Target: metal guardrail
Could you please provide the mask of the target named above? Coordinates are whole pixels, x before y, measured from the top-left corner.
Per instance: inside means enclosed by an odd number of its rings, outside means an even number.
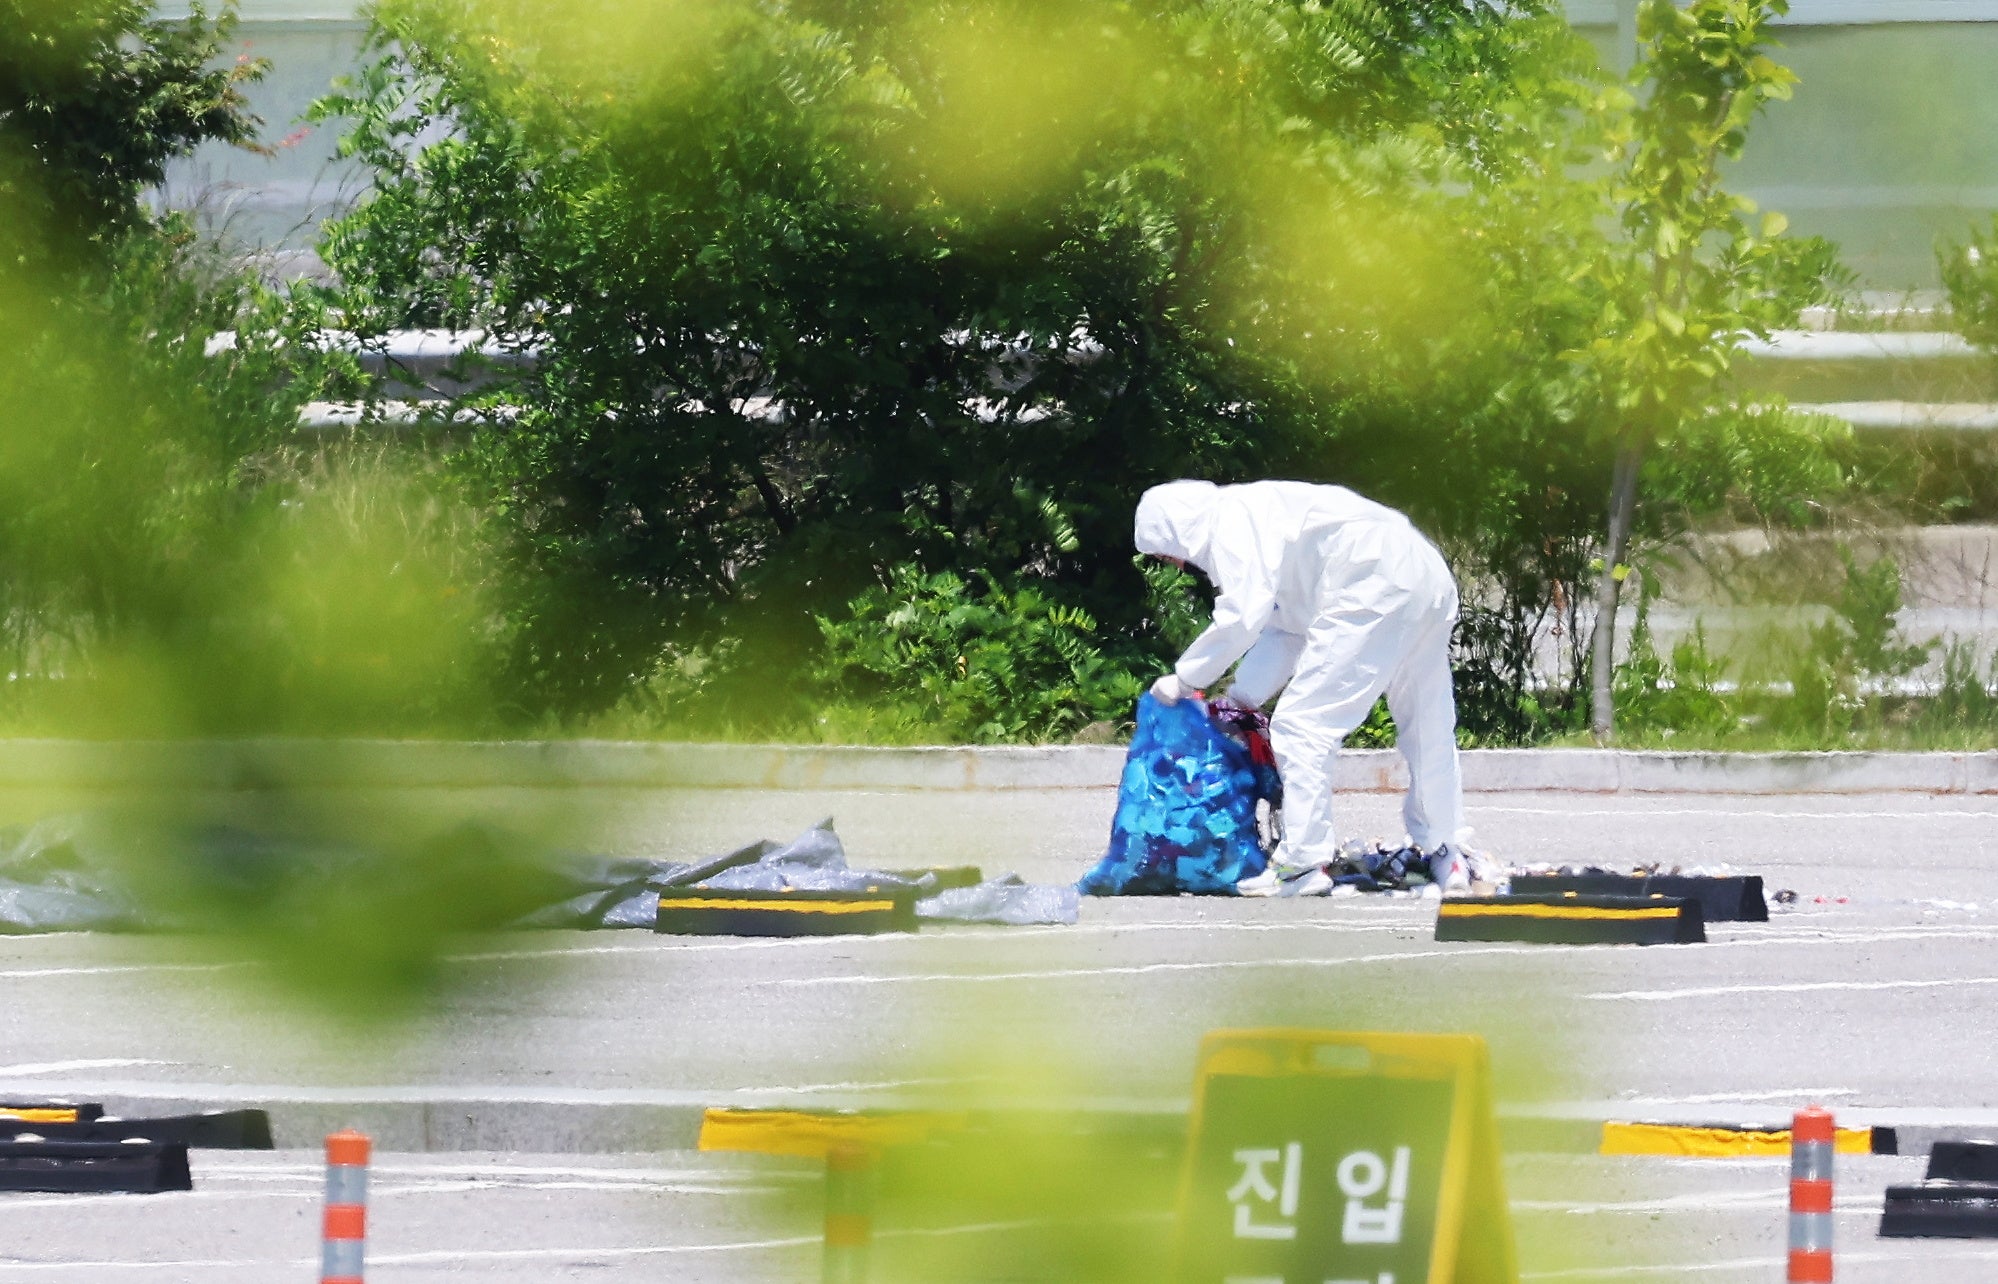
[[[1804,0],[1774,22],[1788,26],[1872,25],[1998,21],[1998,0]],[[1580,26],[1615,26],[1620,9],[1630,9],[1634,0],[1565,0],[1563,7],[1571,23]]]
[[[1776,22],[1796,26],[1998,21],[1998,0],[1806,0]],[[243,0],[240,9],[243,21],[263,23],[359,23],[362,11],[361,0]],[[1616,25],[1620,9],[1632,8],[1633,0],[1566,0],[1564,7],[1571,22],[1583,26]],[[156,11],[163,18],[185,18],[190,10],[187,0],[160,0]]]
[[[1739,350],[1750,361],[1779,363],[1976,362],[1993,360],[1990,354],[1949,332],[1791,330],[1775,332],[1768,340],[1746,339]],[[538,359],[535,346],[502,344],[485,331],[403,330],[368,340],[338,331],[321,336],[326,349],[354,353],[374,373],[432,380],[464,362],[524,367]],[[1864,430],[1998,432],[1998,403],[1895,400],[1850,400],[1795,404],[1798,410],[1831,415]],[[418,395],[385,399],[372,404],[309,402],[299,416],[301,430],[326,432],[376,427],[397,428],[438,421],[442,403],[427,403]],[[749,418],[768,419],[783,415],[782,402],[768,398],[751,398],[735,411]],[[495,411],[444,411],[452,423],[467,424],[491,418]],[[222,331],[208,341],[207,352],[215,354],[234,347],[235,334]],[[997,406],[981,398],[971,410],[987,421],[997,417]]]
[[[1849,331],[1804,329],[1775,331],[1768,340],[1745,339],[1739,347],[1743,354],[1756,359],[1820,361],[1970,359],[1988,355],[1957,334],[1940,331]],[[453,361],[468,357],[498,361],[533,361],[538,350],[534,344],[503,344],[485,330],[411,329],[367,339],[344,331],[321,332],[321,342],[326,349],[403,363]],[[220,331],[207,340],[206,350],[211,356],[234,348],[238,339],[233,331]],[[994,351],[995,357],[1030,355],[1015,344],[1004,344]]]
[[[1986,354],[1959,335],[1947,332],[1863,332],[1795,330],[1774,332],[1769,340],[1747,339],[1739,346],[1742,354],[1753,359],[1787,361],[1861,361],[1884,360],[1917,361],[1989,358]]]
[[[1998,431],[1998,404],[1964,403],[1930,403],[1903,401],[1860,401],[1828,403],[1792,403],[1793,410],[1824,415],[1843,420],[1859,430],[1926,431],[1932,430],[1982,432]]]

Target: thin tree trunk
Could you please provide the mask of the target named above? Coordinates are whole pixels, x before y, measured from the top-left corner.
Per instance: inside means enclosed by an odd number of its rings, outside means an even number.
[[[749,471],[750,480],[766,509],[766,513],[782,536],[788,536],[796,530],[798,523],[795,515],[785,501],[780,491],[760,461],[752,461]]]
[[[1597,590],[1597,610],[1592,643],[1591,684],[1591,730],[1597,744],[1611,744],[1614,735],[1613,668],[1616,617],[1621,581],[1618,571],[1628,545],[1642,455],[1640,447],[1627,443],[1619,449],[1614,466],[1607,547]]]

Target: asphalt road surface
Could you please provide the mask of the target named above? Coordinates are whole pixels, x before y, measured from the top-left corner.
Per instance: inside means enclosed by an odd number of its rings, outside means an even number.
[[[1175,1109],[1186,1101],[1196,1040],[1209,1028],[1273,1025],[1481,1033],[1491,1044],[1503,1114],[1776,1120],[1815,1100],[1852,1122],[1998,1121],[1998,1024],[1984,1015],[1998,992],[1998,800],[1917,796],[1633,797],[1477,795],[1469,807],[1481,844],[1508,860],[1736,867],[1799,894],[1767,924],[1711,926],[1708,945],[1646,948],[1434,943],[1432,904],[1410,899],[1090,901],[1075,928],[946,928],[909,936],[780,942],[667,940],[640,933],[516,934],[454,945],[435,1001],[391,1030],[354,1027],[297,1008],[258,966],[171,940],[70,935],[0,940],[0,1096],[179,1097],[209,1101],[370,1099],[748,1104],[950,1104]],[[535,1157],[474,1153],[383,1157],[371,1279],[807,1279],[816,1271],[808,1199],[808,1169],[691,1153]],[[716,852],[835,816],[856,865],[979,864],[1043,881],[1072,880],[1100,847],[1112,802],[1103,790],[965,795],[576,792],[593,846],[684,855]],[[1694,1161],[1514,1153],[1507,1170],[1529,1278],[1764,1280],[1778,1277],[1786,1175],[1782,1161]],[[198,1156],[195,1193],[139,1198],[8,1196],[0,1204],[0,1281],[112,1279],[118,1263],[152,1262],[151,1278],[260,1281],[309,1269],[319,1168],[310,1152]],[[1920,1157],[1842,1160],[1840,1280],[1987,1280],[1998,1275],[1998,1246],[1874,1240],[1881,1186],[1918,1175]],[[971,1222],[884,1231],[883,1247],[1028,1232]],[[1348,830],[1364,836],[1398,831],[1392,798],[1361,796],[1346,809]],[[490,817],[531,803],[465,790],[451,805]]]
[[[491,1284],[532,1284],[552,1280],[641,1281],[680,1284],[789,1284],[818,1278],[820,1239],[811,1208],[819,1176],[807,1161],[760,1161],[683,1152],[617,1156],[382,1155],[372,1169],[367,1274],[370,1281],[428,1284],[474,1279]],[[1742,1161],[1516,1155],[1505,1169],[1525,1282],[1762,1284],[1781,1279],[1788,1166],[1785,1158]],[[208,1152],[197,1157],[195,1191],[160,1195],[9,1195],[0,1200],[0,1280],[60,1284],[113,1284],[128,1280],[253,1284],[315,1278],[323,1169],[312,1151]],[[1842,1158],[1835,1230],[1841,1284],[1986,1281],[1998,1273],[1998,1243],[1875,1239],[1884,1184],[1917,1178],[1920,1158]],[[1022,1276],[975,1267],[1045,1228],[1033,1221],[974,1218],[914,1225],[886,1210],[876,1221],[876,1280],[1019,1280]],[[1132,1230],[1163,1238],[1171,1224],[1163,1211]],[[957,1272],[937,1275],[933,1263],[945,1254]]]

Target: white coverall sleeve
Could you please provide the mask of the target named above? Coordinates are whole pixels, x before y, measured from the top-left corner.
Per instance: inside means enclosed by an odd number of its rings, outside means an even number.
[[[1234,682],[1229,694],[1251,707],[1260,707],[1281,692],[1290,681],[1306,639],[1302,636],[1275,629],[1266,629],[1237,665]]]
[[[1273,522],[1259,521],[1244,501],[1230,495],[1217,505],[1207,568],[1218,592],[1211,625],[1184,651],[1174,670],[1190,688],[1205,689],[1216,683],[1251,648],[1274,613],[1284,550],[1282,533]]]

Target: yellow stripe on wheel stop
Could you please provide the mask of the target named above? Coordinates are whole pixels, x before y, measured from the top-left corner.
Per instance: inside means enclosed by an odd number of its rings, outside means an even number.
[[[670,897],[662,900],[662,906],[671,910],[698,909],[733,911],[839,914],[874,913],[893,911],[896,903],[892,900],[840,901],[758,899],[754,900],[715,899]]]
[[[1598,1153],[1607,1156],[1655,1156],[1723,1158],[1788,1155],[1792,1147],[1790,1130],[1760,1130],[1605,1121]],[[1874,1145],[1872,1128],[1845,1128],[1836,1131],[1835,1152],[1841,1154],[1871,1154]]]
[[[1447,917],[1517,917],[1570,920],[1643,920],[1674,919],[1681,913],[1676,905],[1633,909],[1615,909],[1577,906],[1444,903],[1439,912]]]

